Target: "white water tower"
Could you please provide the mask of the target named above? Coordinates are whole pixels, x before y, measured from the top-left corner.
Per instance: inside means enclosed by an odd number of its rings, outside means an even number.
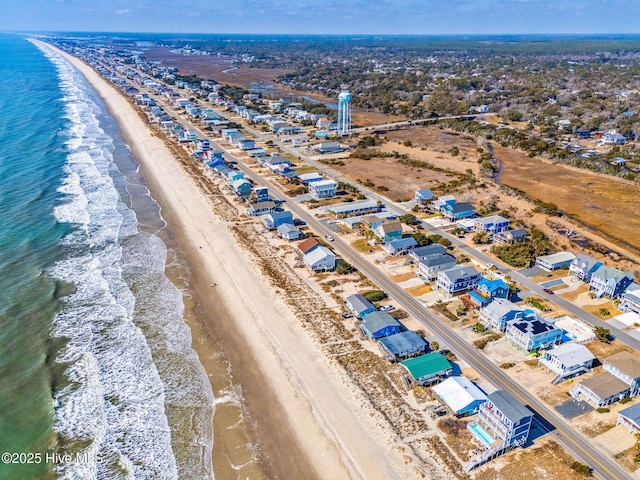
[[[347,136],[351,134],[351,95],[346,85],[342,85],[342,90],[338,97],[338,109],[337,132],[339,136]]]

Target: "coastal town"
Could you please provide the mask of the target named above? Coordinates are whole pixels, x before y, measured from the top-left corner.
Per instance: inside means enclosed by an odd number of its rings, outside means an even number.
[[[596,475],[602,478],[637,478],[640,418],[640,285],[635,280],[633,256],[588,249],[588,244],[605,245],[605,240],[579,242],[583,234],[555,215],[552,198],[539,200],[533,207],[565,235],[559,242],[514,211],[527,200],[517,197],[470,197],[471,185],[489,182],[486,171],[497,172],[494,148],[484,140],[469,139],[426,161],[414,158],[422,150],[404,135],[460,135],[450,122],[466,121],[485,126],[493,124],[480,106],[473,115],[451,116],[438,125],[430,120],[363,126],[352,125],[351,96],[346,85],[337,99],[337,114],[310,113],[294,96],[266,100],[258,93],[244,94],[239,102],[224,95],[222,85],[206,78],[195,83],[175,79],[178,71],[108,47],[63,39],[45,39],[85,62],[127,96],[155,134],[166,140],[186,173],[196,178],[203,191],[217,192],[216,201],[240,249],[245,249],[332,363],[342,370],[383,422],[415,478],[434,478],[433,464],[439,464],[438,478],[526,478],[536,473],[548,479]],[[380,186],[378,179],[349,170],[348,164],[374,162],[387,158],[402,160],[395,180],[405,188]],[[595,149],[612,149],[628,140],[613,130],[594,137],[587,130],[573,139]]]

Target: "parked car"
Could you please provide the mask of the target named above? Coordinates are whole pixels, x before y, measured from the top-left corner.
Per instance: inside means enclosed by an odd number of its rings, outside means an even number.
[[[354,315],[349,312],[344,312],[340,315],[345,319],[352,318],[353,316]]]
[[[395,307],[392,305],[384,305],[379,307],[379,311],[390,311],[395,310]]]
[[[332,236],[328,235],[326,235],[326,239],[330,242],[333,242],[334,240],[334,238]]]
[[[554,293],[554,291],[548,288],[544,288],[543,291],[548,294],[553,295]]]

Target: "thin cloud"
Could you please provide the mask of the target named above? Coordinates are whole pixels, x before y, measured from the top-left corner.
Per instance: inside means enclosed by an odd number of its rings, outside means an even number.
[[[130,13],[130,10],[128,9],[121,9],[116,11],[116,15],[124,15]]]

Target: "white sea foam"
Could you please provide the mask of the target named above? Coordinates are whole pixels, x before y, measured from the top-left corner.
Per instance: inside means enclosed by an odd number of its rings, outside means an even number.
[[[60,223],[71,224],[76,228],[62,240],[69,252],[68,258],[56,264],[49,274],[74,286],[74,292],[64,298],[65,307],[55,318],[51,336],[68,340],[56,360],[67,366],[65,372],[70,384],[58,393],[55,430],[68,448],[89,454],[89,458],[102,458],[101,462],[59,465],[55,470],[62,479],[149,479],[212,478],[211,461],[213,398],[207,378],[191,346],[191,334],[184,322],[181,294],[164,275],[166,248],[158,237],[138,232],[135,213],[124,204],[111,176],[118,173],[112,157],[113,142],[99,124],[100,108],[83,89],[84,82],[80,75],[66,60],[44,47],[44,52],[57,67],[64,98],[69,126],[65,132],[68,154],[63,183],[58,190],[64,197],[53,213]],[[166,411],[168,407],[189,416],[185,419],[172,419],[175,424],[194,424],[198,436],[190,447],[202,464],[193,466],[194,458],[181,458],[172,451],[171,431]]]

